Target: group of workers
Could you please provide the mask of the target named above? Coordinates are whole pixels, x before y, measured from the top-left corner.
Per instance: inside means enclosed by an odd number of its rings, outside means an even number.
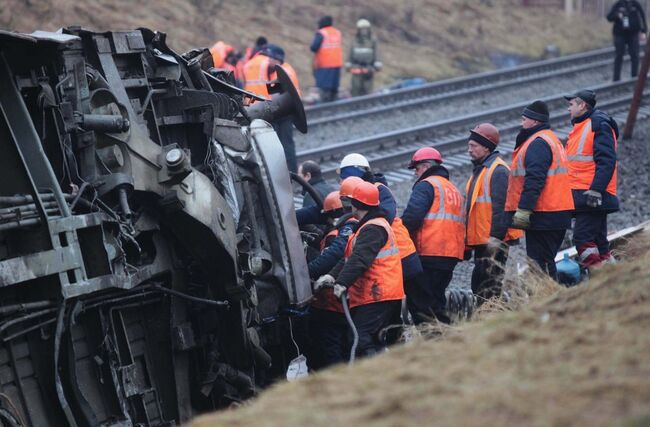
[[[415,152],[408,167],[414,170],[416,181],[401,217],[397,216],[396,202],[383,176],[373,172],[367,159],[358,153],[347,154],[339,165],[340,185],[336,191],[324,183],[317,164],[309,161],[301,165],[300,172],[306,180],[315,184],[324,201],[322,208],[311,201],[296,211],[299,226],[322,226],[324,235],[319,244],[319,253],[309,259],[308,265],[315,297],[310,312],[310,333],[317,359],[312,362],[317,368],[346,360],[350,345],[350,333],[342,310],[341,299],[346,297],[359,338],[356,354],[360,356],[377,353],[385,347],[390,326],[401,323],[403,298],[415,325],[432,318],[448,323],[445,292],[458,262],[475,258],[471,286],[480,302],[499,296],[510,245],[515,244],[525,235],[526,254],[543,272],[556,280],[555,256],[574,217],[573,239],[581,266],[587,269],[613,260],[607,238],[607,214],[619,210],[616,189],[618,127],[611,117],[596,108],[596,94],[590,90],[581,90],[566,97],[573,127],[564,146],[550,127],[548,106],[542,101],[534,101],[523,110],[512,160],[508,165],[497,150],[500,140],[499,130],[490,123],[479,124],[469,132],[468,149],[474,168],[463,193],[451,182],[441,153],[432,147],[424,147]]]

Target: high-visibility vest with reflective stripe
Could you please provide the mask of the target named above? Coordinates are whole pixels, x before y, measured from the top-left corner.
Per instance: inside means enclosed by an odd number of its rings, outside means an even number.
[[[422,181],[430,184],[434,189],[434,200],[420,227],[416,233],[415,245],[420,256],[437,256],[463,259],[465,235],[465,221],[463,209],[463,198],[458,189],[448,179],[438,176],[429,176]]]
[[[320,47],[316,53],[314,59],[314,68],[335,68],[343,66],[343,54],[341,42],[341,32],[332,26],[322,28],[318,31],[323,37]]]
[[[590,118],[578,123],[576,123],[568,136],[566,151],[567,155],[570,185],[571,189],[582,190],[586,190],[590,189],[596,170],[596,165],[593,158],[595,133],[592,129],[592,120]],[[617,195],[617,163],[613,175],[606,189],[607,192],[613,195]],[[612,131],[615,144],[615,149],[617,152],[617,141],[615,133]]]
[[[540,138],[548,144],[552,152],[553,159],[547,173],[545,184],[532,211],[539,212],[550,212],[571,210],[575,209],[569,183],[567,161],[565,150],[558,138],[552,131],[547,129],[536,132],[514,151],[512,161],[505,207],[505,211],[517,211],[524,185],[526,171],[525,160],[527,149],[535,139]]]
[[[417,251],[407,229],[403,224],[400,218],[395,217],[391,226],[395,235],[397,244],[400,251],[400,257],[403,259]],[[379,182],[374,185],[380,190],[382,186],[387,189],[392,195],[392,193],[389,188],[385,185]]]
[[[401,260],[394,233],[386,218],[373,218],[364,223],[351,237],[348,241],[345,252],[346,262],[352,254],[357,237],[367,225],[376,225],[385,229],[388,237],[386,242],[379,252],[371,265],[348,289],[348,295],[350,308],[358,306],[382,301],[401,300],[404,296]]]
[[[474,178],[473,174],[468,180],[466,186],[466,201],[469,205],[467,221],[466,234],[466,242],[467,246],[486,245],[489,239],[492,222],[492,210],[491,181],[493,173],[498,166],[502,166],[510,170],[506,163],[498,156],[492,163],[489,168],[484,168],[478,176],[471,195],[469,194]],[[508,229],[503,241],[510,241],[518,239],[523,236],[523,231],[516,229]]]
[[[269,97],[268,89],[266,85],[270,82],[269,70],[269,66],[271,62],[270,58],[264,55],[258,54],[246,63],[244,67],[244,74],[245,84],[244,89],[264,97]]]

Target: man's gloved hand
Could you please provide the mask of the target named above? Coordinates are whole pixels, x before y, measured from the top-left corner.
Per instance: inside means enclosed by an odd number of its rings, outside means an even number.
[[[383,67],[383,63],[379,61],[375,61],[373,65],[373,67],[376,71],[380,71]]]
[[[602,205],[602,194],[596,191],[592,190],[588,190],[583,192],[583,195],[586,196],[586,202],[587,206],[594,208],[599,207]]]
[[[344,67],[346,71],[349,71],[352,67],[352,63],[348,62],[345,62]]]
[[[488,254],[492,257],[494,257],[502,247],[504,244],[504,242],[497,238],[490,236],[488,240],[486,249],[487,249]]]
[[[335,284],[333,290],[333,292],[337,299],[341,300],[342,296],[347,290],[348,289],[344,286],[339,284]]]
[[[316,292],[322,288],[328,286],[333,286],[335,282],[335,278],[332,275],[326,274],[317,279],[313,287],[314,292]]]
[[[524,209],[517,209],[513,217],[512,228],[522,229],[526,229],[530,227],[530,217],[533,211]]]

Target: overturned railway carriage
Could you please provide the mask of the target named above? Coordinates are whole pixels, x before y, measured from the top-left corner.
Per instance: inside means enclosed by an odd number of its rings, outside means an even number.
[[[194,415],[250,396],[294,355],[285,351],[286,313],[306,303],[311,296],[306,265],[293,210],[291,186],[280,142],[266,121],[254,119],[276,109],[261,102],[257,111],[243,106],[246,95],[233,86],[229,74],[211,68],[201,52],[180,56],[166,46],[164,34],[145,30],[97,33],[73,27],[57,33],[0,33],[0,405],[0,425],[176,425]]]

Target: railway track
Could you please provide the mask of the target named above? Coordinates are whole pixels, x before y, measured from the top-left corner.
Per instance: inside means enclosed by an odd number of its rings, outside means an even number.
[[[426,146],[432,146],[440,150],[445,158],[445,165],[453,167],[469,163],[469,157],[465,154],[468,130],[478,123],[488,121],[494,123],[500,130],[504,143],[499,148],[502,153],[510,153],[514,148],[513,136],[520,128],[520,115],[523,108],[532,101],[528,100],[481,112],[469,114],[451,119],[440,120],[426,125],[415,126],[356,139],[331,144],[297,152],[299,162],[310,159],[318,161],[326,178],[331,179],[336,176],[336,170],[341,158],[347,153],[358,152],[366,156],[375,170],[392,172],[393,169],[402,169],[398,174],[406,171],[402,168],[416,149]],[[603,84],[591,87],[598,93],[599,106],[613,116],[625,112],[631,100],[634,83],[633,79],[620,82]],[[566,110],[566,102],[561,93],[541,98],[549,105],[552,126],[561,133],[568,131],[570,124],[569,114]]]
[[[402,104],[434,102],[447,97],[459,96],[470,93],[474,93],[500,86],[505,87],[519,82],[545,78],[610,65],[613,61],[613,48],[605,48],[522,65],[504,70],[492,71],[433,82],[415,87],[400,89],[390,92],[345,99],[329,103],[307,107],[306,112],[309,125],[313,127],[339,120],[345,120],[375,114],[391,106],[397,106]]]

